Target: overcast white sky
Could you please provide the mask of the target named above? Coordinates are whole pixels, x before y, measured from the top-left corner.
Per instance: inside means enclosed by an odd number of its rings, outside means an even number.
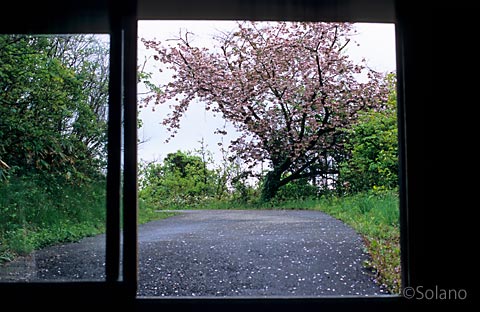
[[[177,135],[167,145],[164,140],[171,135],[161,124],[161,120],[168,112],[168,105],[161,107],[156,107],[156,111],[152,112],[151,108],[140,109],[140,117],[143,122],[143,127],[138,130],[138,137],[147,141],[138,147],[138,160],[162,160],[167,154],[178,150],[191,151],[200,147],[199,141],[203,138],[211,151],[215,154],[215,158],[219,161],[218,143],[222,136],[213,134],[216,129],[224,126],[225,121],[218,117],[213,117],[211,112],[204,111],[202,103],[193,103],[188,110]],[[364,57],[371,68],[384,72],[396,70],[394,24],[372,24],[360,23],[356,25],[359,33],[355,39],[361,46],[351,45],[348,51],[354,61],[359,61]],[[177,36],[180,29],[187,29],[196,35],[194,43],[198,45],[212,45],[210,38],[220,29],[227,29],[232,27],[234,22],[228,21],[138,21],[138,38],[158,39],[163,40]],[[152,54],[151,50],[146,50],[141,42],[138,42],[138,56],[139,64],[143,64],[145,57]],[[230,140],[236,137],[232,127],[227,127],[229,134],[223,137],[225,146],[228,146]],[[154,62],[150,59],[145,70],[156,73],[157,69],[153,67]],[[158,75],[155,79],[166,79],[164,75]],[[139,92],[143,91],[139,87]]]

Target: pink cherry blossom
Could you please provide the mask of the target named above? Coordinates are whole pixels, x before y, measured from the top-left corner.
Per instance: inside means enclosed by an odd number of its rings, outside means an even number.
[[[161,91],[144,98],[144,105],[159,104],[174,100],[170,114],[162,121],[174,135],[179,127],[181,118],[190,104],[200,101],[205,104],[207,110],[219,113],[233,124],[243,135],[231,142],[230,149],[249,164],[268,160],[279,178],[278,184],[282,185],[294,179],[318,174],[334,170],[329,161],[342,146],[342,137],[345,130],[356,121],[359,112],[370,109],[381,110],[389,94],[384,74],[372,71],[364,63],[354,64],[346,52],[347,46],[353,42],[354,26],[348,23],[262,22],[238,22],[236,30],[215,38],[221,48],[216,50],[196,47],[189,42],[189,32],[174,41],[162,42],[142,39],[143,44],[154,51],[154,60],[175,73],[171,82],[158,86]],[[366,72],[366,82],[360,82],[357,76]],[[288,178],[281,178],[283,173],[288,173]]]

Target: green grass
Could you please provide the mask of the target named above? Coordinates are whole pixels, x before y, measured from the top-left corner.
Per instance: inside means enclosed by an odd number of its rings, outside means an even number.
[[[150,206],[144,201],[140,199],[139,198],[138,205],[138,224],[143,224],[151,221],[163,219],[173,216],[177,215],[179,214],[174,212],[168,211],[159,211],[156,207]]]
[[[16,177],[0,185],[0,262],[10,260],[19,255],[25,255],[36,249],[57,243],[75,241],[81,238],[98,234],[105,231],[105,198],[106,194],[104,181],[96,182],[80,186],[56,184],[34,176],[29,177]]]
[[[103,181],[78,186],[50,183],[36,177],[25,177],[19,178],[15,177],[6,183],[0,184],[0,263],[13,260],[16,256],[26,255],[35,250],[58,243],[71,242],[77,241],[85,237],[97,235],[105,232],[106,222],[106,185]],[[154,207],[148,207],[140,200],[138,216],[140,224],[159,219],[166,218],[176,214],[169,212],[157,212]]]

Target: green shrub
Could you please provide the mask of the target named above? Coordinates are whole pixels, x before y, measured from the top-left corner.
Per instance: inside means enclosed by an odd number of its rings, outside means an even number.
[[[310,184],[307,179],[299,179],[290,182],[280,188],[277,193],[275,197],[276,200],[284,201],[287,200],[302,200],[310,198],[317,198],[318,190],[317,186]]]

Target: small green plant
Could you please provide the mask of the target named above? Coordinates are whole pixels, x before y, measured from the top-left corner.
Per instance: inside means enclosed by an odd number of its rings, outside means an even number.
[[[363,196],[358,198],[358,202],[357,206],[360,211],[361,214],[364,215],[370,212],[373,207],[373,203],[370,197],[371,196]]]
[[[26,255],[32,252],[34,248],[35,243],[31,236],[28,235],[28,231],[25,229],[19,229],[19,230],[11,232],[7,234],[10,250],[14,253],[20,255]]]

